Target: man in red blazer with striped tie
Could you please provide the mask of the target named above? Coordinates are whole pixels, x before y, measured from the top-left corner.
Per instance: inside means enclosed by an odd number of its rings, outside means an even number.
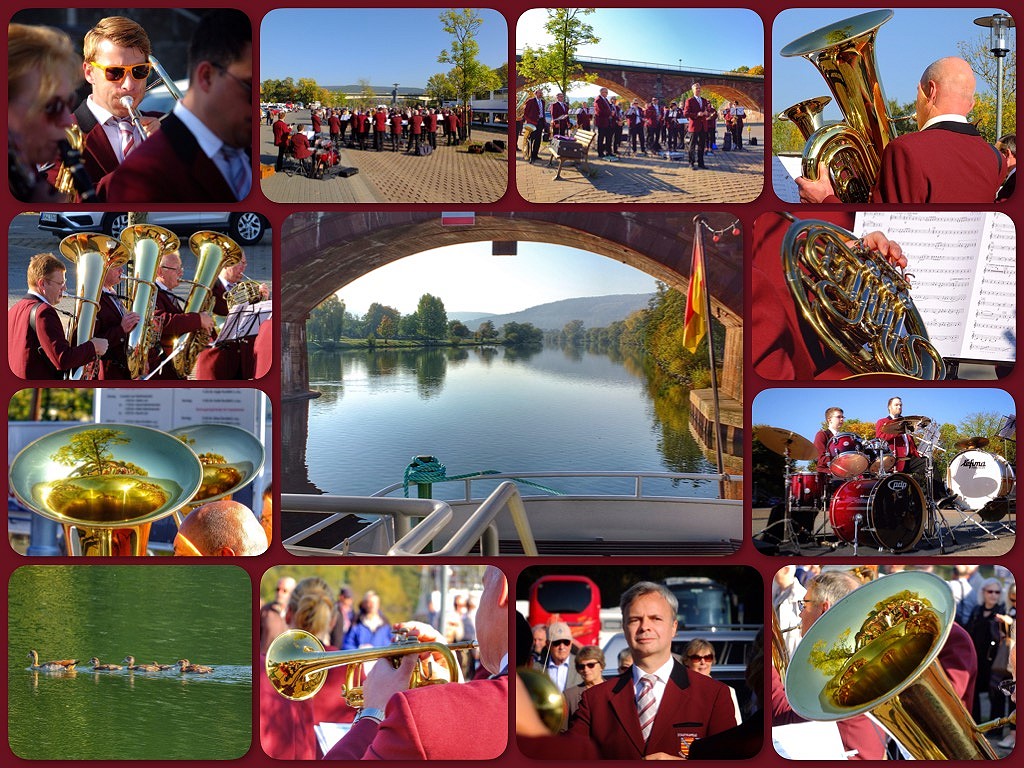
[[[620,601],[624,632],[634,660],[633,666],[619,676],[584,691],[579,708],[568,732],[571,737],[585,737],[595,744],[602,759],[685,759],[692,741],[722,732],[737,725],[735,710],[728,687],[712,678],[690,672],[671,655],[671,644],[677,630],[678,601],[667,587],[651,582],[639,582],[624,593]]]
[[[477,613],[476,624],[481,663],[493,675],[486,679],[477,679],[461,684],[434,685],[407,690],[416,657],[407,654],[397,670],[385,663],[376,663],[364,682],[364,707],[356,717],[350,730],[328,753],[325,759],[348,760],[484,760],[496,758],[505,751],[508,735],[508,583],[501,569],[488,565],[483,578],[484,587]],[[433,627],[411,621],[407,626],[417,632],[421,640],[443,639]]]

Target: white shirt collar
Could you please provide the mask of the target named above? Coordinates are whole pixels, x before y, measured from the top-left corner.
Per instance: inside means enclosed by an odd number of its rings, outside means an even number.
[[[45,303],[49,305],[50,303],[46,298],[46,297],[39,293],[33,290],[29,290],[28,293],[29,295],[37,297]]]
[[[205,124],[180,101],[175,104],[173,112],[191,132],[202,150],[207,157],[213,159],[225,143],[211,131]]]
[[[86,101],[86,105],[97,121],[101,125],[106,124],[109,119],[113,117],[117,119],[111,112],[97,103],[90,94]]]
[[[670,679],[674,664],[674,659],[670,655],[669,659],[663,665],[652,673],[658,678],[658,683],[666,683]],[[633,681],[634,685],[638,685],[642,677],[648,673],[643,671],[638,665],[635,664],[631,667],[632,671]]]
[[[935,116],[927,121],[919,130],[924,130],[928,128],[932,125],[939,122],[948,122],[969,123],[965,116],[957,114],[943,114]]]

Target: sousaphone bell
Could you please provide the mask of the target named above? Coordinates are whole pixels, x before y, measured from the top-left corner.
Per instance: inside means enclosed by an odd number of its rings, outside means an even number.
[[[203,469],[197,456],[179,440],[163,432],[146,427],[122,424],[85,424],[55,431],[30,443],[14,458],[9,470],[9,484],[16,497],[31,510],[63,525],[69,556],[145,556],[151,523],[170,515],[190,501],[202,485]]]

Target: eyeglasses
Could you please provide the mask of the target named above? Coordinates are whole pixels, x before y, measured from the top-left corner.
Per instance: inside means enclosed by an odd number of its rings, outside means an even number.
[[[987,594],[997,594],[995,595],[1001,594],[1001,590],[997,589],[987,589],[983,591]]]
[[[561,645],[571,645],[571,641],[569,640],[558,640],[551,643],[552,647],[558,646]]]
[[[137,81],[147,80],[152,69],[152,64],[147,62],[128,66],[122,65],[104,65],[93,61],[89,64],[102,70],[107,81],[120,83],[125,79],[126,75],[130,73],[133,79]]]
[[[253,91],[253,83],[252,79],[244,80],[233,74],[225,67],[214,62],[212,65],[223,74],[231,78],[236,82],[251,95]]]
[[[798,610],[802,612],[804,610],[805,606],[809,604],[813,604],[822,602],[823,601],[802,599],[797,601]]]
[[[43,106],[43,114],[48,120],[52,122],[62,117],[65,111],[72,112],[77,104],[77,99],[75,93],[66,97],[58,96],[51,97]]]
[[[160,267],[161,270],[168,270],[172,271],[183,274],[184,270],[183,266],[176,266],[178,267],[173,266],[165,265]]]
[[[1005,695],[1010,697],[1015,692],[1016,680],[1011,679],[1001,681],[997,686],[997,689]]]
[[[47,278],[44,278],[44,281],[58,286],[62,289],[66,287],[67,283],[66,279],[62,281],[58,281]]]
[[[689,661],[698,662],[702,661],[705,662],[714,662],[715,658],[715,654],[706,654],[702,655],[698,654],[692,654],[688,656]]]
[[[575,666],[577,671],[581,671],[584,669],[591,669],[595,667],[599,666],[599,662],[593,661],[578,663]]]

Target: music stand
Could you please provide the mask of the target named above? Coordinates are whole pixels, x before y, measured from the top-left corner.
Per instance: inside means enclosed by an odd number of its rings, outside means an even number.
[[[270,299],[253,304],[242,304],[231,307],[223,326],[213,346],[219,346],[231,341],[242,339],[256,335],[262,324],[271,317],[272,303]]]

